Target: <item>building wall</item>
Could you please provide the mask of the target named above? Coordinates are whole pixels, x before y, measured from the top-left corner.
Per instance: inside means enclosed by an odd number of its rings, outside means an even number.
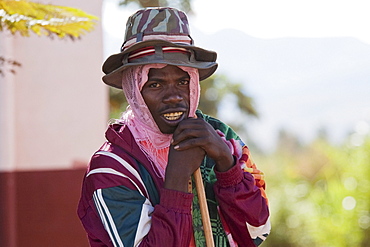
[[[8,172],[0,172],[0,184],[1,188],[7,188],[7,190],[0,189],[0,246],[9,247],[85,247],[89,246],[86,235],[82,227],[76,214],[76,210],[80,193],[80,182],[86,169],[81,168],[77,169],[47,170]]]
[[[70,168],[75,161],[86,161],[91,154],[102,141],[108,113],[107,87],[101,82],[101,67],[103,58],[101,22],[93,31],[85,35],[79,40],[61,40],[56,37],[52,39],[33,35],[29,38],[9,35],[6,31],[1,33],[1,53],[6,49],[6,57],[20,62],[22,66],[15,75],[8,73],[0,77],[1,117],[0,135],[7,137],[0,140],[1,159],[0,170],[10,171],[19,170],[52,169]],[[65,1],[52,1],[53,4],[70,6],[80,8],[89,13],[101,16],[101,2],[97,1],[92,2],[87,0],[75,2],[63,0]]]
[[[78,40],[61,40],[56,37],[52,39],[42,36],[21,37],[20,35],[12,35],[6,31],[0,32],[0,56],[20,62],[23,66],[16,69],[16,75],[6,71],[0,79],[0,221],[0,246],[14,247],[19,246],[85,246],[79,243],[86,243],[86,237],[76,215],[76,209],[84,170],[92,153],[103,143],[108,114],[108,88],[101,81],[101,67],[103,60],[103,52],[101,19],[95,29]],[[51,4],[75,7],[101,18],[102,1],[76,0],[49,0],[40,2]],[[56,241],[51,245],[52,238]]]

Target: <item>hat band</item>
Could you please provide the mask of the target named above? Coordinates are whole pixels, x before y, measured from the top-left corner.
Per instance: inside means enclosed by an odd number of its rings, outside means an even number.
[[[147,56],[151,56],[156,54],[156,47],[152,46],[150,47],[146,47],[135,51],[130,53],[128,57],[128,62],[130,62],[135,59],[141,58]],[[178,47],[161,47],[161,53],[177,53],[190,54],[190,53],[187,49]]]
[[[146,35],[145,37],[144,35],[142,41],[153,40],[163,40],[175,43],[191,45],[193,42],[191,38],[191,37],[183,35]],[[123,44],[121,48],[121,52],[127,49],[138,42],[136,38],[137,37],[135,37],[128,40]]]

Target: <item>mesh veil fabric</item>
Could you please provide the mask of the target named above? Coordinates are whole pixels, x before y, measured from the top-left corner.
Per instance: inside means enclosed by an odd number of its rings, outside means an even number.
[[[136,66],[128,69],[123,73],[122,82],[122,87],[129,105],[126,111],[122,113],[121,121],[128,126],[136,141],[136,142],[140,148],[149,159],[160,177],[164,178],[165,170],[167,164],[170,142],[172,138],[172,134],[164,134],[160,131],[151,114],[141,94],[141,90],[148,79],[148,73],[151,68],[162,68],[166,66],[165,64],[147,64],[149,65]],[[195,112],[198,106],[200,93],[199,78],[198,70],[194,68],[179,66],[179,68],[188,73],[190,77],[189,91],[190,93],[190,102],[189,117],[195,117]]]

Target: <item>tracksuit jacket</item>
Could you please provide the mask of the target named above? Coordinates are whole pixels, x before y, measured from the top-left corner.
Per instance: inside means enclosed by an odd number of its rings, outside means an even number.
[[[195,238],[200,238],[194,232],[193,194],[163,188],[164,180],[158,174],[153,166],[137,145],[130,131],[126,126],[117,124],[109,126],[106,132],[106,141],[100,149],[93,155],[83,180],[81,197],[78,207],[78,215],[86,231],[91,247],[116,246],[134,246],[183,247],[194,246]],[[228,140],[241,146],[243,151],[238,154],[234,153],[236,164],[229,170],[225,172],[218,172],[213,169],[214,162],[206,157],[201,168],[211,219],[216,217],[220,220],[227,242],[223,242],[217,238],[217,229],[212,222],[212,228],[216,246],[258,246],[268,236],[270,229],[268,203],[264,191],[265,186],[262,174],[251,160],[248,149],[228,126],[216,119],[205,115],[197,110],[197,115],[209,123]]]

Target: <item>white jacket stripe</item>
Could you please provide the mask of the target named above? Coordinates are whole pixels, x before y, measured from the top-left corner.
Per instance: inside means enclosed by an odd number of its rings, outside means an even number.
[[[146,200],[142,206],[142,208],[136,234],[135,237],[134,246],[138,246],[141,242],[143,238],[147,235],[150,229],[151,225],[151,215],[154,210],[154,207],[153,207],[148,199],[146,199]]]
[[[129,179],[137,189],[140,193],[141,195],[145,197],[145,196],[139,186],[129,177],[124,174],[117,171],[111,168],[98,168],[90,171],[86,176],[87,177],[93,174],[102,173],[104,173],[116,175]],[[145,186],[144,187],[145,189]]]
[[[95,203],[97,207],[103,224],[110,237],[113,241],[114,246],[117,247],[124,247],[124,246],[118,232],[112,217],[106,204],[105,203],[103,198],[101,189],[99,189],[95,191],[93,196],[94,198]]]
[[[259,238],[263,240],[263,242],[266,238],[266,233],[267,235],[270,233],[271,227],[270,219],[268,218],[265,224],[258,227],[255,227],[247,223],[246,224],[249,232],[252,239],[256,239]]]
[[[122,247],[124,246],[120,237],[116,226],[110,213],[109,209],[104,200],[103,194],[101,189],[97,189],[93,195],[94,201],[101,219],[105,228],[113,242],[114,246]],[[110,157],[114,159],[127,169],[142,185],[145,191],[140,188],[137,183],[128,176],[114,169],[110,168],[97,168],[92,170],[87,173],[86,177],[95,174],[100,174],[102,173],[115,175],[120,176],[129,180],[136,188],[143,197],[147,197],[144,194],[148,195],[145,185],[138,172],[128,163],[123,159],[116,154],[104,151],[100,151],[95,154],[103,155]],[[150,230],[151,222],[151,215],[154,209],[149,200],[147,198],[142,206],[142,210],[136,233],[134,242],[134,246],[138,246]]]
[[[113,153],[105,151],[99,151],[95,153],[97,154],[104,155],[110,157],[114,159],[120,163],[133,175],[138,179],[143,186],[145,190],[146,194],[147,196],[148,194],[146,188],[143,181],[142,181],[141,177],[137,171],[129,164],[123,159],[119,156]]]

